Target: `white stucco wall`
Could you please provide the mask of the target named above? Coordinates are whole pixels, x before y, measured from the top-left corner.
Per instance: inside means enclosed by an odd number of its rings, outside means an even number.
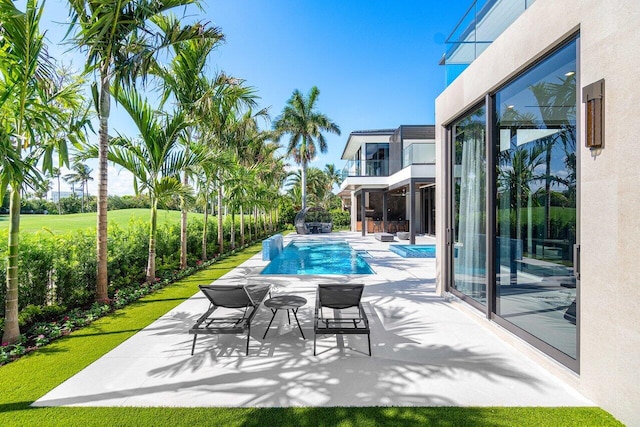
[[[640,188],[640,148],[638,102],[640,95],[640,5],[637,0],[538,0],[510,27],[457,79],[436,99],[437,183],[437,235],[438,253],[443,254],[446,232],[444,225],[444,157],[445,125],[555,47],[576,31],[580,31],[578,91],[580,97],[581,88],[600,79],[605,78],[605,148],[597,154],[584,147],[584,107],[580,100],[580,140],[577,146],[579,165],[579,217],[581,252],[580,313],[580,373],[573,382],[581,392],[628,425],[640,425],[640,324]],[[438,289],[442,287],[443,258],[437,260]]]

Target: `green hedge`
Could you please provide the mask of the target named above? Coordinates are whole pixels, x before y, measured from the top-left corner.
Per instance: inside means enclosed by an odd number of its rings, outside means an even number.
[[[346,227],[350,226],[351,221],[350,216],[350,212],[345,211],[341,210],[333,210],[330,212],[334,227]]]
[[[23,233],[20,237],[19,278],[19,302],[21,311],[30,306],[29,310],[37,312],[37,307],[57,306],[69,309],[88,306],[95,298],[96,270],[96,231],[78,231],[56,235],[43,231],[33,234]],[[126,228],[110,223],[108,231],[108,274],[110,298],[118,289],[141,283],[145,280],[148,252],[148,224],[140,220],[132,220]],[[157,238],[156,259],[157,276],[160,280],[174,275],[179,268],[180,246],[180,224],[159,226]],[[194,266],[202,261],[202,235],[203,221],[196,219],[188,222],[188,265]],[[219,251],[217,240],[217,221],[208,221],[207,240],[207,259],[215,258]],[[0,232],[0,257],[3,261],[0,267],[0,281],[6,284],[7,229]],[[227,217],[224,226],[225,253],[230,249],[230,217]],[[0,317],[4,317],[6,287],[0,285]],[[252,221],[251,239],[265,238],[264,222],[260,220],[259,235],[256,236]],[[241,246],[239,219],[236,215],[236,248]],[[249,223],[245,221],[245,239],[249,241]]]

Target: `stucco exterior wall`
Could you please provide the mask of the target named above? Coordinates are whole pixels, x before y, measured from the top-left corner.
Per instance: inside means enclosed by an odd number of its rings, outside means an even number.
[[[580,317],[580,373],[573,382],[583,394],[628,425],[640,425],[640,412],[637,407],[640,397],[640,264],[640,147],[638,101],[640,96],[640,9],[636,0],[538,0],[521,16],[436,99],[436,176],[438,201],[437,218],[438,254],[444,253],[446,232],[444,218],[444,156],[445,126],[465,111],[564,41],[573,33],[580,31],[578,89],[580,97],[581,88],[600,79],[605,79],[605,148],[596,153],[584,147],[584,107],[580,98],[579,139],[577,149],[579,169],[579,238],[581,246]],[[442,289],[443,256],[437,258],[438,289]]]

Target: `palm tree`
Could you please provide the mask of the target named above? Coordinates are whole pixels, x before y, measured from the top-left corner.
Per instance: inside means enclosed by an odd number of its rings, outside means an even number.
[[[245,86],[243,81],[221,73],[207,83],[207,91],[197,104],[197,116],[202,125],[202,142],[213,150],[224,151],[235,145],[238,117],[244,108],[250,108],[256,105],[256,96],[253,88]],[[219,252],[224,253],[223,215],[222,215],[224,195],[223,184],[223,168],[218,168],[215,173],[218,190],[217,200],[218,238]]]
[[[342,181],[341,173],[337,170],[335,164],[326,164],[324,170],[324,172],[327,178],[327,182],[329,187],[329,191],[332,191],[335,185],[340,185]]]
[[[93,177],[90,174],[94,171],[89,166],[83,163],[76,161],[72,167],[72,172],[63,176],[63,179],[67,182],[72,184],[72,188],[74,188],[76,183],[81,185],[82,191],[82,198],[81,211],[84,212],[85,200],[85,193],[88,199],[89,194],[88,189],[88,181],[93,181]]]
[[[194,165],[194,173],[198,188],[198,197],[201,201],[204,207],[204,213],[202,237],[202,260],[207,260],[207,233],[209,212],[213,212],[213,202],[215,198],[214,194],[216,189],[215,186],[218,179],[218,171],[231,167],[231,160],[228,152],[221,150],[213,150],[201,141],[198,143],[193,143],[191,149],[195,155],[203,160]],[[211,202],[211,210],[208,209]]]
[[[318,147],[322,153],[327,153],[327,146],[323,131],[340,135],[340,128],[325,115],[316,111],[316,104],[320,91],[314,85],[306,98],[299,90],[295,90],[284,109],[281,116],[274,121],[274,128],[279,135],[290,134],[290,138],[287,150],[287,155],[293,157],[296,163],[301,165],[302,209],[306,209],[306,172],[308,163],[314,160]]]
[[[68,164],[66,139],[77,142],[83,136],[76,124],[74,111],[80,107],[81,92],[78,81],[65,87],[57,84],[54,64],[46,54],[44,35],[39,32],[39,22],[44,8],[34,0],[27,0],[25,12],[19,11],[11,0],[1,0],[0,5],[1,36],[0,41],[0,148],[0,200],[10,188],[10,217],[8,238],[7,275],[7,288],[5,300],[5,318],[2,342],[13,343],[19,341],[18,304],[19,275],[18,267],[20,211],[21,193],[28,187],[32,188],[43,179],[35,165],[41,162],[44,173],[50,173],[53,168],[53,153],[58,151],[60,164]],[[69,138],[55,138],[61,129],[65,129]]]
[[[53,168],[50,176],[57,179],[57,199],[58,215],[62,214],[60,199],[60,183],[61,173],[59,168]]]
[[[210,28],[210,37],[205,39],[188,40],[173,45],[174,55],[168,67],[164,67],[158,64],[154,71],[162,81],[163,91],[163,103],[172,96],[175,100],[178,108],[191,118],[195,118],[198,113],[196,104],[205,94],[207,90],[207,80],[204,74],[208,58],[213,51],[225,38],[219,28]],[[187,267],[187,208],[185,199],[181,197],[180,267],[183,269]],[[155,21],[162,31],[167,34],[179,24],[175,17],[162,17]],[[197,127],[197,121],[191,126],[186,128],[183,142],[188,151]],[[189,172],[184,170],[183,175],[183,185],[189,185]]]
[[[320,204],[325,198],[325,194],[330,191],[328,188],[328,178],[323,172],[323,171],[316,167],[307,167],[307,182],[306,186],[308,195],[307,196],[310,202],[314,205]],[[291,173],[288,185],[292,188],[298,187],[302,188],[301,184],[302,180],[302,170]],[[293,193],[297,195],[299,193]]]
[[[122,89],[113,95],[132,118],[140,134],[140,138],[134,140],[121,135],[113,139],[108,159],[132,173],[134,177],[134,187],[139,192],[147,190],[149,192],[151,208],[147,271],[146,278],[149,282],[155,281],[155,263],[157,224],[157,210],[159,201],[165,200],[174,196],[188,196],[191,190],[180,182],[179,173],[182,167],[191,160],[195,161],[199,159],[185,159],[183,151],[179,150],[179,136],[188,124],[183,114],[171,116],[161,115],[152,109],[148,102],[134,89]],[[94,157],[98,155],[99,147],[91,146],[86,154]]]
[[[153,58],[163,49],[186,40],[218,37],[198,23],[182,27],[178,26],[172,28],[170,32],[155,31],[151,23],[161,15],[172,8],[193,4],[199,4],[199,0],[120,0],[106,1],[84,0],[69,0],[71,23],[74,33],[73,42],[87,52],[86,69],[97,71],[98,81],[91,87],[100,125],[98,163],[99,172],[97,210],[97,271],[96,300],[103,301],[108,300],[107,289],[107,199],[108,176],[107,161],[109,140],[108,129],[112,83],[116,89],[134,83],[136,78],[145,75],[154,62]]]

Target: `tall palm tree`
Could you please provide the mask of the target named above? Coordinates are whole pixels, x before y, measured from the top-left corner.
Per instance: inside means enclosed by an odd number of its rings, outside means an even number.
[[[57,199],[58,215],[62,214],[60,199],[60,183],[61,175],[60,168],[53,168],[51,174],[51,176],[57,180]]]
[[[43,179],[35,166],[41,161],[44,173],[50,173],[53,168],[53,153],[58,151],[60,164],[68,164],[66,143],[68,139],[76,142],[83,137],[75,120],[75,110],[81,106],[80,86],[76,83],[68,86],[60,86],[56,84],[54,63],[46,54],[44,35],[38,30],[43,8],[34,0],[27,0],[24,13],[17,9],[13,1],[0,0],[0,21],[1,25],[0,54],[0,199],[4,198],[5,191],[10,190],[10,212],[7,265],[7,290],[5,300],[5,320],[2,342],[13,343],[19,341],[18,304],[19,275],[18,270],[20,212],[21,193],[28,187],[32,188]],[[64,128],[68,138],[61,139],[53,137]]]
[[[148,102],[134,89],[121,89],[115,95],[116,99],[130,115],[140,134],[139,140],[121,136],[115,137],[112,141],[108,160],[122,167],[134,175],[134,187],[140,192],[145,190],[149,192],[151,208],[148,254],[148,262],[146,274],[147,281],[155,281],[155,264],[158,202],[176,196],[188,196],[191,190],[180,182],[179,173],[183,165],[191,160],[195,161],[198,159],[185,159],[183,150],[179,149],[179,136],[188,124],[183,114],[171,116],[162,115],[152,109]],[[98,156],[99,146],[90,146],[86,155]]]
[[[108,129],[111,99],[111,86],[117,87],[134,83],[136,78],[145,75],[154,62],[153,58],[163,49],[186,40],[217,37],[199,23],[174,27],[167,33],[155,29],[153,19],[176,7],[192,4],[199,4],[199,0],[117,0],[107,1],[85,0],[68,0],[70,6],[71,28],[74,34],[73,42],[87,53],[86,69],[97,71],[97,80],[92,87],[93,98],[100,125],[98,163],[99,172],[97,210],[97,271],[96,300],[103,301],[108,299],[107,290],[107,198],[108,176],[107,161],[109,140]]]
[[[340,172],[336,168],[335,164],[326,164],[323,171],[327,178],[327,182],[329,187],[328,190],[332,192],[334,185],[340,185],[342,181],[342,177]]]
[[[85,202],[85,193],[88,199],[89,194],[88,189],[88,181],[93,181],[91,174],[94,171],[86,164],[76,161],[73,165],[70,173],[63,176],[63,179],[68,182],[75,186],[75,184],[80,184],[82,191],[82,198],[81,211],[84,212]]]
[[[204,217],[202,237],[202,260],[207,260],[207,238],[208,220],[209,214],[214,212],[213,204],[215,200],[216,186],[219,180],[219,171],[232,167],[232,159],[229,152],[221,149],[214,149],[206,143],[206,137],[192,144],[191,150],[196,157],[202,159],[198,163],[194,163],[193,173],[196,178],[198,193],[198,197],[201,201],[204,207]]]
[[[290,135],[287,151],[287,155],[292,157],[297,164],[301,165],[302,209],[306,209],[306,172],[308,163],[315,159],[318,148],[322,153],[327,153],[327,146],[323,131],[340,135],[340,128],[326,116],[316,110],[316,105],[320,91],[317,87],[313,86],[306,98],[297,88],[293,93],[281,115],[274,123],[274,128],[279,135],[286,134]]]
[[[210,32],[210,37],[203,39],[187,40],[173,45],[173,57],[167,67],[158,64],[154,71],[161,80],[163,92],[163,104],[172,96],[176,103],[178,108],[191,118],[195,118],[198,112],[196,104],[205,94],[207,90],[207,80],[205,74],[208,58],[217,46],[225,39],[219,28],[211,27]],[[187,267],[187,208],[185,199],[181,197],[180,267],[183,269]],[[169,33],[179,24],[176,18],[172,16],[164,16],[154,20],[164,33]],[[186,128],[183,140],[187,151],[197,130],[197,121],[193,121],[193,125]],[[185,170],[183,174],[183,185],[189,185],[189,173]]]
[[[197,104],[198,113],[196,117],[200,120],[202,127],[202,143],[209,146],[213,150],[220,150],[225,151],[236,144],[238,116],[242,115],[241,110],[256,106],[256,95],[254,89],[244,85],[244,81],[226,75],[222,73],[207,82],[207,91]],[[218,168],[215,173],[217,184],[217,221],[219,253],[224,253],[223,217],[222,212],[224,204],[223,176],[224,168]]]

